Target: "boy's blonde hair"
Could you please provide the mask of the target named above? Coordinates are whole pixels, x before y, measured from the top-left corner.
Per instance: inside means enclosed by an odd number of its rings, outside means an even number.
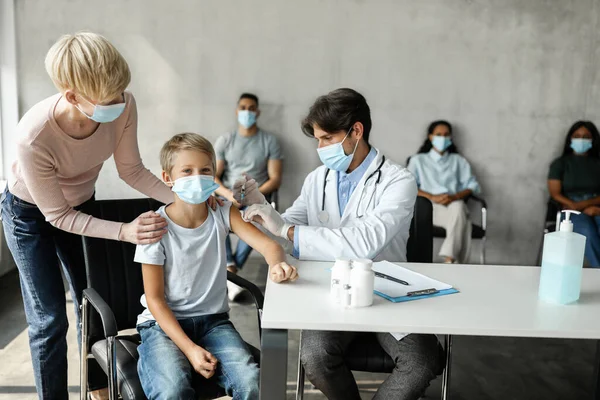
[[[193,133],[181,133],[174,136],[163,145],[160,154],[160,159],[162,170],[169,174],[170,174],[173,167],[175,154],[183,150],[193,150],[205,153],[211,157],[213,171],[216,172],[216,157],[214,149],[211,143],[207,139],[200,135]]]
[[[112,44],[103,36],[89,32],[79,32],[72,35],[64,35],[54,44],[48,52],[45,61],[45,68],[57,89],[62,92],[68,89],[73,90],[90,100],[104,102],[115,99],[126,89],[130,82],[131,76],[127,62]]]

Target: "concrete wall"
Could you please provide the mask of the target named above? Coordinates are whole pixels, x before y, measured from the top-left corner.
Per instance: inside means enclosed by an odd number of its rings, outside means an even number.
[[[488,261],[496,264],[533,264],[537,252],[547,196],[545,179],[549,162],[558,155],[567,129],[576,118],[597,119],[600,102],[596,62],[598,58],[598,0],[518,0],[326,1],[308,0],[300,2],[264,1],[140,1],[106,0],[101,2],[17,0],[17,32],[21,111],[56,91],[43,70],[44,53],[61,34],[86,29],[102,33],[112,40],[126,57],[134,74],[131,89],[137,98],[140,118],[139,141],[145,164],[159,174],[158,151],[164,140],[183,130],[197,131],[212,139],[235,126],[234,109],[237,95],[243,91],[255,91],[262,99],[261,127],[276,133],[283,144],[286,161],[281,200],[283,207],[292,203],[306,174],[318,165],[315,143],[301,134],[298,124],[315,97],[337,87],[352,87],[362,92],[370,102],[374,123],[371,142],[400,164],[418,149],[429,121],[444,117],[456,124],[456,140],[463,154],[471,161],[490,205]],[[97,186],[100,198],[138,195],[117,179],[113,163],[107,162]]]

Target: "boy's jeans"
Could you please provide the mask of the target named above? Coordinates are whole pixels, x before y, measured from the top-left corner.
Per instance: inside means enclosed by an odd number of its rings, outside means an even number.
[[[198,345],[211,353],[218,361],[216,374],[210,379],[215,379],[218,385],[226,389],[227,394],[235,400],[253,400],[259,398],[259,369],[245,343],[230,321],[227,314],[219,314],[195,317],[178,320],[186,335]],[[149,399],[196,399],[193,380],[196,373],[186,357],[155,321],[148,321],[137,326],[142,342],[138,349],[139,355],[138,372],[144,392]]]

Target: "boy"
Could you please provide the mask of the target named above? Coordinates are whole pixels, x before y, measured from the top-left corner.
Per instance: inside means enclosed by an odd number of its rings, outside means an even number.
[[[195,399],[195,392],[191,381],[194,370],[208,380],[213,377],[235,400],[258,399],[258,368],[244,342],[229,320],[226,287],[226,268],[225,239],[230,230],[262,254],[270,266],[269,275],[274,282],[294,281],[297,277],[296,269],[285,262],[285,253],[279,245],[252,225],[242,220],[239,210],[228,203],[214,211],[205,203],[218,186],[214,181],[216,157],[211,142],[196,134],[185,133],[174,136],[161,149],[162,178],[174,193],[174,202],[156,211],[167,220],[168,231],[158,243],[138,246],[134,259],[142,264],[145,295],[140,300],[146,309],[139,315],[137,328],[142,340],[139,350],[138,371],[144,392],[149,399]]]

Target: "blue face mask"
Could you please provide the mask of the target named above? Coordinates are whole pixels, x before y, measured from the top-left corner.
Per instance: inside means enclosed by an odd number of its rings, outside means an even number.
[[[573,138],[570,145],[574,152],[578,154],[582,154],[585,153],[592,148],[592,139],[580,138]]]
[[[250,128],[252,126],[256,123],[257,116],[256,112],[245,110],[241,110],[239,111],[238,112],[238,120],[239,124],[246,128]]]
[[[216,190],[220,186],[214,181],[214,177],[210,175],[196,175],[179,178],[175,181],[172,189],[181,200],[189,204],[199,204],[205,202]]]
[[[440,152],[444,152],[445,151],[452,145],[452,140],[450,137],[440,136],[435,135],[431,140],[432,146],[437,150]]]
[[[93,115],[89,116],[78,107],[77,108],[87,117],[99,123],[108,123],[113,121],[117,119],[123,112],[127,103],[121,103],[110,105],[95,105],[86,99],[84,98],[88,103],[94,106],[94,110]]]
[[[317,149],[319,157],[323,164],[329,169],[340,172],[346,172],[348,169],[355,153],[358,144],[358,140],[352,153],[348,155],[345,154],[342,144],[353,129],[352,127],[341,142]]]

